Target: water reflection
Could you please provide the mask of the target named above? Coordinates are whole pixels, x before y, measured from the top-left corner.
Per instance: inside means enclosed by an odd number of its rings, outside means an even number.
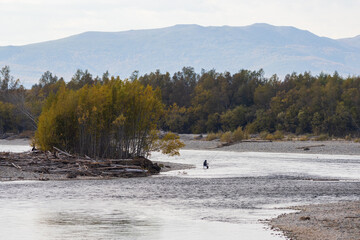
[[[263,229],[263,225],[257,223],[257,219],[269,216],[276,216],[281,211],[272,209],[238,208],[241,204],[249,200],[243,199],[233,200],[234,196],[221,196],[219,191],[212,192],[208,189],[193,191],[199,183],[185,179],[166,178],[132,179],[125,179],[106,181],[93,181],[43,182],[11,183],[1,184],[0,211],[0,231],[9,239],[223,239],[226,230],[226,239],[238,239],[239,235],[247,234],[255,239],[279,239]]]
[[[150,223],[149,219],[142,219],[138,216],[131,216],[126,212],[121,211],[114,209],[112,213],[105,213],[99,209],[89,208],[82,211],[72,209],[64,212],[54,212],[42,217],[39,222],[44,228],[49,228],[51,236],[53,233],[52,228],[56,228],[56,233],[55,238],[61,236],[62,239],[73,239],[77,234],[80,238],[93,239],[111,239],[117,236],[124,238],[133,239],[133,237],[138,236],[145,235],[151,232],[154,234],[159,231],[159,225],[155,221]]]

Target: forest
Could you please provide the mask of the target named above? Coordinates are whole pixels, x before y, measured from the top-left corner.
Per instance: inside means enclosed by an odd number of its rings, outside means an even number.
[[[80,151],[84,151],[84,145],[97,135],[94,147],[87,154],[104,151],[108,144],[101,135],[102,130],[111,132],[115,138],[121,139],[128,126],[123,126],[121,113],[127,114],[124,109],[141,107],[148,102],[143,99],[152,99],[154,108],[137,116],[143,118],[153,118],[152,122],[156,122],[156,127],[147,127],[142,137],[148,136],[153,129],[177,133],[211,133],[233,131],[240,127],[250,134],[266,131],[270,133],[277,131],[296,134],[325,134],[339,137],[360,135],[360,76],[341,77],[336,71],[333,75],[324,73],[314,76],[309,72],[288,74],[282,80],[276,75],[266,78],[263,70],[253,71],[243,69],[233,74],[229,72],[220,73],[213,70],[196,73],[192,67],[186,67],[173,74],[157,71],[140,76],[136,70],[128,79],[121,80],[117,77],[111,77],[108,72],[95,77],[86,70],[78,70],[69,82],[48,72],[44,73],[36,84],[29,89],[23,87],[20,80],[16,80],[11,75],[9,66],[1,68],[0,77],[0,135],[11,132],[20,133],[28,130],[40,132],[44,116],[55,110],[53,114],[63,112],[64,124],[73,125],[71,121],[79,123],[76,131],[68,130],[82,136],[76,143],[68,143],[75,140],[70,138],[61,140],[63,145],[69,144]],[[102,115],[104,122],[91,125],[90,121],[96,121],[96,117]],[[83,128],[91,126],[99,126],[82,135]],[[130,105],[129,96],[142,96]],[[77,112],[71,120],[66,118],[71,111]],[[135,146],[137,143],[120,142],[122,144]],[[118,135],[115,134],[115,121],[118,125]],[[117,102],[112,105],[107,104],[108,99]],[[109,94],[116,97],[105,98]],[[50,105],[56,106],[53,110]],[[78,105],[72,106],[77,101]]]

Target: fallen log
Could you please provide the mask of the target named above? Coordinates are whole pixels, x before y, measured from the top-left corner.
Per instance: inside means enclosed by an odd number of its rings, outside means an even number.
[[[56,147],[53,147],[54,149],[60,153],[61,153],[69,157],[74,157],[72,155],[64,151],[63,151]]]
[[[12,163],[10,164],[16,168],[21,170],[22,168],[14,163]]]
[[[142,168],[138,166],[130,166],[120,165],[116,165],[118,166],[103,167],[97,168],[96,169],[101,170],[105,170],[120,169],[133,169],[142,170]]]
[[[326,145],[322,144],[319,144],[321,145],[312,145],[308,146],[298,147],[295,149],[303,149],[303,150],[307,149],[308,150],[313,147],[322,147]]]
[[[240,142],[244,142],[257,143],[268,142],[272,142],[272,140],[243,140]]]

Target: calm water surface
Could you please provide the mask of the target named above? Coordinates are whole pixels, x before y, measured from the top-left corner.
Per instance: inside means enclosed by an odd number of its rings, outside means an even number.
[[[342,200],[358,200],[360,195],[360,156],[344,156],[260,153],[241,153],[187,150],[181,152],[181,157],[169,158],[156,153],[151,156],[153,160],[181,162],[194,164],[197,168],[179,171],[171,171],[155,177],[96,181],[0,182],[0,225],[1,239],[285,239],[265,227],[258,220],[277,216],[287,210],[275,209],[279,207],[314,202],[328,202]],[[210,164],[209,170],[202,169],[202,162],[206,158]],[[2,143],[0,151],[4,151],[6,147]]]

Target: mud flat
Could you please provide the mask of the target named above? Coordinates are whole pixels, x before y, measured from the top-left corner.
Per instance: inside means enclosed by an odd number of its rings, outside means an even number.
[[[325,239],[329,240],[352,239],[356,240],[360,238],[360,201],[354,202],[342,202],[326,204],[322,204],[294,207],[290,208],[298,211],[298,212],[287,214],[283,214],[269,222],[273,229],[281,230],[288,238],[300,240]]]

